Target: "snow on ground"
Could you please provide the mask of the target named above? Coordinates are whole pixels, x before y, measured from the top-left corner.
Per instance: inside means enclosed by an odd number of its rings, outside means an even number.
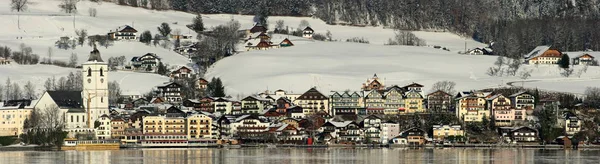
[[[31,81],[36,87],[36,91],[41,95],[44,89],[43,87],[45,80],[54,76],[57,80],[61,77],[66,77],[71,72],[76,73],[80,73],[80,69],[66,68],[49,65],[19,65],[13,64],[11,65],[4,65],[0,66],[0,84],[4,85],[7,78],[10,78],[12,83],[16,83],[21,85],[21,87],[27,83],[27,81]],[[108,81],[115,81],[119,83],[122,90],[124,91],[128,90],[133,91],[137,91],[141,93],[145,93],[149,91],[154,87],[164,82],[169,81],[169,77],[161,76],[156,74],[142,73],[138,73],[126,71],[118,71],[116,72],[109,72],[108,77]]]
[[[426,40],[428,46],[439,46],[448,48],[452,52],[456,52],[463,51],[471,49],[479,47],[485,47],[488,45],[476,41],[470,38],[465,38],[452,33],[446,32],[436,32],[416,31],[412,32],[419,38]]]
[[[307,20],[316,33],[325,34],[328,30],[332,33],[333,39],[343,41],[334,43],[311,41],[296,37],[289,37],[296,46],[265,51],[251,51],[238,54],[220,61],[209,70],[207,77],[217,76],[222,78],[230,94],[249,94],[267,90],[283,89],[301,93],[315,85],[326,94],[331,90],[358,89],[364,81],[376,72],[388,85],[393,84],[403,85],[413,82],[423,83],[427,87],[436,81],[449,80],[457,82],[457,89],[475,89],[499,86],[505,86],[507,82],[521,81],[516,77],[490,77],[484,73],[496,58],[492,56],[463,56],[456,53],[464,50],[466,41],[468,49],[486,45],[446,32],[413,32],[419,37],[425,40],[431,46],[439,46],[448,48],[452,51],[445,51],[426,47],[382,46],[395,35],[394,30],[381,27],[361,27],[328,25],[318,19],[306,17],[289,17],[271,16],[269,20],[270,29],[273,29],[277,20],[284,20],[289,29],[296,29],[302,20]],[[35,54],[45,57],[48,47],[54,46],[54,42],[63,36],[75,36],[75,29],[87,29],[90,35],[105,34],[121,25],[131,25],[139,31],[150,30],[154,35],[158,32],[156,27],[163,22],[168,22],[173,30],[179,29],[184,34],[197,35],[184,26],[190,24],[195,14],[172,11],[159,11],[123,6],[104,2],[100,4],[84,1],[78,3],[79,12],[75,16],[62,13],[58,7],[59,1],[49,0],[31,0],[28,10],[22,13],[13,12],[7,7],[0,8],[0,21],[6,24],[0,32],[0,45],[7,45],[16,50],[21,42],[32,47]],[[534,71],[530,79],[535,81],[522,84],[553,89],[579,92],[586,86],[595,85],[600,74],[598,67],[590,67],[587,73],[581,77],[561,78],[555,66],[523,66]],[[114,46],[107,48],[98,48],[106,61],[109,57],[125,55],[128,59],[150,52],[158,54],[166,64],[181,65],[188,63],[187,59],[169,50],[134,42],[115,42]],[[0,82],[9,77],[20,82],[33,81],[41,88],[45,79],[52,76],[65,76],[75,69],[41,65],[22,66],[14,65],[0,66]],[[147,74],[128,72],[112,72],[108,79],[119,81],[123,90],[143,93],[168,79],[154,74]],[[239,21],[245,30],[253,26],[252,15],[203,14],[205,27],[209,28],[235,20]],[[71,50],[59,50],[54,48],[53,59],[67,60],[72,52],[77,53],[80,62],[85,61],[91,49],[88,45]],[[366,38],[372,44],[344,43],[345,40],[353,37]],[[88,17],[88,8],[97,8],[97,17]],[[287,36],[283,35],[274,35],[272,42],[277,43]],[[0,6],[8,6],[10,1],[0,1]],[[551,81],[560,78],[564,81]],[[20,19],[20,28],[16,25]]]
[[[449,80],[457,83],[457,89],[462,90],[480,89],[492,87],[505,86],[508,82],[522,80],[517,77],[490,77],[485,72],[497,58],[493,56],[481,56],[461,55],[451,52],[437,50],[427,47],[389,46],[352,43],[326,42],[315,42],[310,44],[264,51],[252,51],[224,59],[218,62],[207,73],[207,77],[222,77],[228,93],[235,95],[247,95],[269,90],[283,89],[297,93],[301,93],[314,86],[327,95],[331,90],[358,90],[365,81],[375,73],[383,80],[386,85],[404,85],[414,82],[424,84],[427,90],[435,81]],[[557,66],[524,66],[525,69],[533,70],[531,79],[561,79]],[[600,69],[596,67],[589,67],[587,73],[578,78],[570,78],[566,80],[600,77]],[[582,87],[573,85],[565,88],[577,88]],[[593,81],[585,84],[593,85]],[[547,89],[556,89],[551,86]]]

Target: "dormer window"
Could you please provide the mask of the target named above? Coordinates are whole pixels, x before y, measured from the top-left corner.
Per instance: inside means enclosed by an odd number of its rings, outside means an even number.
[[[91,68],[88,68],[88,72],[87,70],[88,74],[87,75],[88,77],[91,76],[92,72]]]

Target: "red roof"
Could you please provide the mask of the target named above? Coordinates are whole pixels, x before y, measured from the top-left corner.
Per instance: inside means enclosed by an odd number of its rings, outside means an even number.
[[[561,57],[562,55],[562,53],[560,51],[556,50],[548,50],[546,51],[541,55],[538,57]]]

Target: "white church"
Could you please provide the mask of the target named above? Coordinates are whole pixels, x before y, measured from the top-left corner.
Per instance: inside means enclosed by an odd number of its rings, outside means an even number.
[[[94,122],[104,115],[109,115],[108,90],[108,76],[107,63],[103,61],[99,52],[94,46],[94,50],[90,54],[88,60],[82,64],[83,90],[81,91],[46,91],[40,98],[34,108],[43,110],[52,107],[58,107],[61,112],[62,118],[65,124],[65,131],[69,132],[69,137],[74,137],[75,134],[80,133],[95,133],[98,138],[103,140],[104,136],[110,136],[110,129],[94,130]]]

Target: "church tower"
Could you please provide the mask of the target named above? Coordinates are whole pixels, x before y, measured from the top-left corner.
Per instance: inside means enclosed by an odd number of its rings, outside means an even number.
[[[107,63],[102,60],[100,53],[94,45],[94,50],[90,53],[89,58],[86,62],[82,64],[82,69],[83,89],[82,94],[84,107],[86,111],[87,117],[88,126],[93,129],[94,122],[104,114],[109,114],[108,103],[108,84]]]

